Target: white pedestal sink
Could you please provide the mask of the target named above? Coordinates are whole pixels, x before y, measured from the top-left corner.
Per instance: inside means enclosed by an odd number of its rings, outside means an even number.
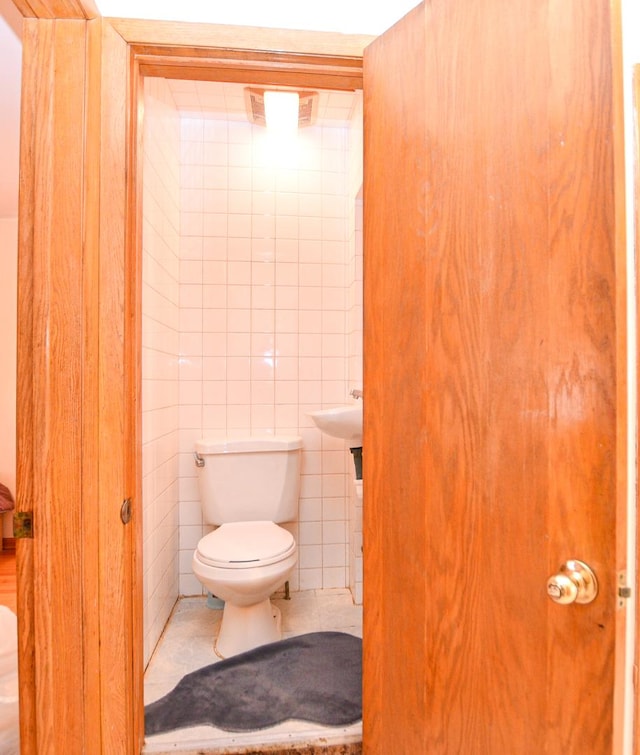
[[[350,448],[362,447],[363,405],[360,401],[359,403],[329,408],[308,413],[317,427],[323,432],[330,436],[346,440]]]

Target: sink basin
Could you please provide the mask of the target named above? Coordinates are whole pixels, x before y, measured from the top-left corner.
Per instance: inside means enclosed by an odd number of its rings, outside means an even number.
[[[363,406],[361,402],[357,404],[351,404],[312,412],[308,413],[317,427],[323,432],[330,436],[346,440],[351,448],[362,446]]]

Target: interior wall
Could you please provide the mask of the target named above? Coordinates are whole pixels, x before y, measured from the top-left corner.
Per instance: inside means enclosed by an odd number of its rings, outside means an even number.
[[[180,325],[179,288],[179,179],[179,120],[166,82],[161,79],[145,79],[143,228],[142,353],[142,444],[144,659],[148,661],[178,596],[178,556],[179,534],[178,484],[179,417],[179,329]]]
[[[16,342],[17,320],[17,218],[0,218],[0,320],[2,324],[0,370],[0,482],[8,486],[16,496]],[[12,537],[12,515],[0,515],[2,522],[1,536]]]
[[[360,317],[360,344],[348,338],[351,287],[355,270],[354,243],[355,194],[349,196],[357,169],[362,180],[362,141],[353,143],[348,126],[301,129],[296,147],[290,139],[282,150],[270,140],[265,129],[242,121],[224,121],[207,114],[182,115],[180,414],[181,455],[180,486],[180,593],[199,594],[203,589],[191,571],[191,556],[198,541],[210,528],[202,520],[193,455],[194,441],[208,435],[301,434],[304,442],[299,520],[288,525],[299,545],[299,563],[289,582],[293,590],[349,587],[348,508],[353,463],[343,441],[322,436],[305,412],[348,402],[349,387],[361,387],[361,302],[354,307]]]

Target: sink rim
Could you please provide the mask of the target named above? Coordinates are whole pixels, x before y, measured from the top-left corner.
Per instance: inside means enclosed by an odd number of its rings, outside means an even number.
[[[362,445],[362,434],[363,408],[362,403],[354,403],[335,406],[306,413],[313,421],[320,431],[330,436],[355,443],[352,447]]]

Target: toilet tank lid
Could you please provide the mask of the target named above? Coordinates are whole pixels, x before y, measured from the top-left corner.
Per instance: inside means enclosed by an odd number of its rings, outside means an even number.
[[[196,452],[204,455],[208,454],[241,453],[292,450],[301,449],[303,439],[299,436],[276,436],[254,437],[248,437],[213,437],[201,439],[194,444]]]

